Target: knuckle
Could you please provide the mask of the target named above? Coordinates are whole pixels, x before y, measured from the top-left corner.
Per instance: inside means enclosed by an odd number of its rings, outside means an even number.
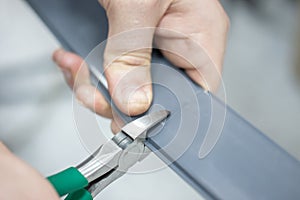
[[[119,63],[129,66],[134,66],[132,67],[139,66],[149,66],[150,64],[150,54],[146,54],[137,52],[137,53],[130,54],[124,55],[119,58],[114,62]]]
[[[127,52],[129,53],[124,53],[120,56],[119,57],[115,56],[112,57],[111,54],[110,54],[106,52],[104,56],[104,65],[106,69],[113,69],[111,70],[118,69],[125,69],[133,67],[137,67],[141,66],[146,67],[150,66],[151,58],[151,49],[149,48],[147,49],[139,50],[135,51]]]
[[[220,5],[219,9],[220,8],[219,22],[220,21],[222,23],[224,28],[226,32],[229,30],[230,26],[230,19],[223,7]]]
[[[107,103],[95,101],[95,105],[96,113],[101,114],[99,115],[104,115],[110,112],[110,107]]]

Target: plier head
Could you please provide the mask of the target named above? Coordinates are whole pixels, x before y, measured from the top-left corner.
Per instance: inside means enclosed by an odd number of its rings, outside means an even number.
[[[146,148],[144,144],[148,131],[159,124],[165,119],[169,116],[170,112],[166,110],[161,110],[159,111],[152,112],[137,119],[127,124],[122,128],[120,132],[116,134],[113,138],[105,143],[90,157],[80,164],[77,168],[85,177],[89,182],[88,190],[92,195],[94,197],[100,192],[108,185],[115,180],[122,176],[132,166],[143,158],[145,157],[145,152]]]

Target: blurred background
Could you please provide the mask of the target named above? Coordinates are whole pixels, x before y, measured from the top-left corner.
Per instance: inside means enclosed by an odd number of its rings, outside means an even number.
[[[51,60],[51,53],[60,46],[58,42],[29,6],[23,0],[0,0],[0,139],[4,141],[12,151],[43,174],[48,175],[58,170],[79,162],[89,154],[80,142],[73,119],[72,94],[65,84],[59,71]],[[231,29],[229,35],[224,67],[224,80],[228,104],[235,110],[287,151],[296,158],[300,160],[300,86],[299,31],[298,2],[290,0],[221,0],[231,20]],[[127,175],[105,190],[97,199],[140,199],[133,190],[137,189],[144,194],[143,199],[171,199],[175,200],[188,199],[203,199],[169,169],[163,169],[153,173],[140,175]],[[101,119],[104,132],[110,132],[109,124],[107,120]]]

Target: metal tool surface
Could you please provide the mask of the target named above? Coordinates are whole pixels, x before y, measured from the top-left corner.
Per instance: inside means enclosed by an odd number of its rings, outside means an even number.
[[[98,195],[101,191],[114,181],[119,178],[127,172],[129,168],[145,157],[145,143],[147,131],[160,123],[170,115],[169,111],[164,110],[160,110],[141,117],[134,120],[123,127],[120,132],[116,134],[113,138],[105,143],[88,158],[75,168],[71,167],[47,178],[57,191],[60,196],[68,194],[66,199],[71,200],[75,200],[92,199]]]

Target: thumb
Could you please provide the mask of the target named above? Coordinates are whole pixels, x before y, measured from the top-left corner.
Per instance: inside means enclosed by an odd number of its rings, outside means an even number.
[[[152,99],[152,89],[150,69],[152,42],[155,28],[168,6],[168,1],[163,1],[155,0],[149,1],[127,0],[113,0],[100,2],[105,9],[108,17],[109,25],[109,34],[104,55],[105,74],[108,82],[109,91],[114,102],[121,111],[129,115],[137,115],[146,111],[150,106]]]

